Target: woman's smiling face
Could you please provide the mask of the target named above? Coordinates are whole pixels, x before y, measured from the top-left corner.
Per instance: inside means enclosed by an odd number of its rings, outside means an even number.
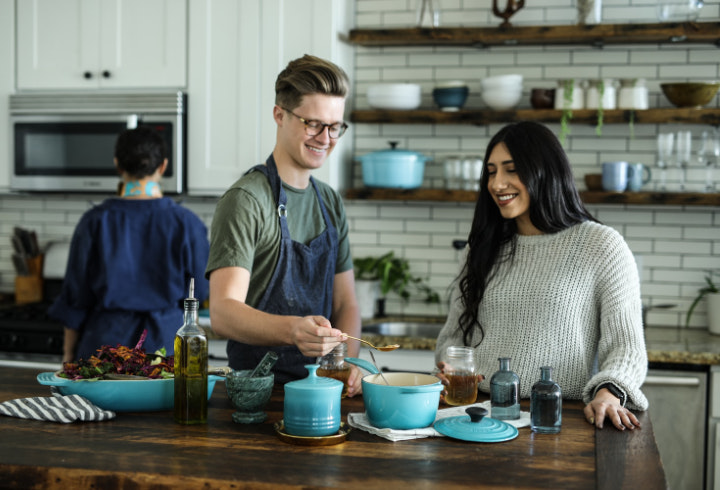
[[[505,144],[500,142],[492,150],[486,164],[488,176],[488,190],[499,209],[502,216],[506,219],[515,219],[519,234],[524,235],[542,234],[532,223],[529,215],[530,197],[526,187],[522,182],[516,172],[514,161]]]

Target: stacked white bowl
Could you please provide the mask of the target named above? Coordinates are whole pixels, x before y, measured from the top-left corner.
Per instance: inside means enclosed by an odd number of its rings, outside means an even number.
[[[505,110],[513,108],[519,103],[522,96],[523,82],[523,76],[519,74],[508,74],[484,78],[481,81],[481,97],[484,103],[493,110]]]
[[[381,109],[395,109],[406,110],[415,109],[419,107],[421,103],[421,87],[419,84],[405,83],[383,83],[369,86],[367,90],[367,100],[370,107]]]

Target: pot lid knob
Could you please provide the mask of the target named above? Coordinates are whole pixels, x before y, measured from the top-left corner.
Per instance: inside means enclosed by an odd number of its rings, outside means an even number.
[[[395,150],[399,142],[397,141],[390,141],[388,142],[391,148],[391,150]]]
[[[470,417],[472,423],[477,423],[481,422],[483,418],[487,415],[488,411],[482,407],[468,407],[465,411]]]

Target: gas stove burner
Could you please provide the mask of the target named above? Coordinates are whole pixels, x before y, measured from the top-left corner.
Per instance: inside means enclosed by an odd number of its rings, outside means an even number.
[[[5,307],[0,307],[0,352],[43,354],[62,354],[64,325],[48,317],[47,310],[50,305],[49,301],[20,305],[13,305]]]

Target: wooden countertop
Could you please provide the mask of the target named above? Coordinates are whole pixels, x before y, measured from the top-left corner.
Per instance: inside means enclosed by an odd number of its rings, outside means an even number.
[[[583,419],[581,402],[564,401],[562,432],[556,435],[538,435],[523,427],[515,440],[494,444],[469,443],[442,437],[392,442],[354,428],[341,445],[321,447],[298,446],[282,442],[274,432],[273,423],[282,419],[283,391],[277,387],[266,409],[268,420],[263,424],[243,425],[231,422],[233,409],[225,393],[224,383],[218,382],[209,404],[208,425],[181,426],[174,423],[171,412],[121,413],[111,421],[64,424],[26,420],[0,416],[0,478],[3,488],[134,488],[295,489],[313,487],[370,488],[532,488],[665,489],[666,482],[648,413],[639,414],[643,429],[624,433],[611,428],[596,430]],[[36,383],[37,370],[0,367],[0,401],[29,396],[49,396],[49,388]],[[348,412],[363,411],[362,397],[342,401],[343,422]]]

